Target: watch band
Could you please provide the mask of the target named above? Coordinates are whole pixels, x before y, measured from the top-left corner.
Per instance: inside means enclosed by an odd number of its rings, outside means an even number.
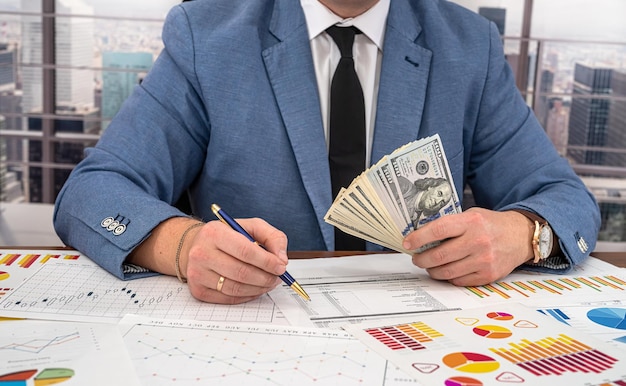
[[[539,247],[539,237],[542,226],[548,225],[547,221],[536,213],[527,210],[515,208],[517,209],[510,209],[525,216],[532,221],[535,227],[533,234],[533,238],[531,239],[534,257],[533,263],[538,263],[541,259]],[[552,257],[556,255],[558,241],[557,237],[553,233],[553,240],[552,249],[546,258]]]

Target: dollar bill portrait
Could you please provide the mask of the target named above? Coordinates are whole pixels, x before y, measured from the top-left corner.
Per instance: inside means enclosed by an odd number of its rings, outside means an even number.
[[[415,230],[421,225],[441,216],[440,211],[450,202],[453,197],[453,191],[449,181],[444,178],[438,178],[428,177],[416,180],[412,182],[408,179],[398,175],[398,184],[405,202]]]

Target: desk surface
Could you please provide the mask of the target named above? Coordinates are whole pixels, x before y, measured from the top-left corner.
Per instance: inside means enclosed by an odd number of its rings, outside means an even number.
[[[13,372],[20,370],[30,375],[34,368],[33,363],[44,364],[38,376],[49,368],[71,371],[76,384],[113,384],[130,384],[126,378],[137,372],[143,385],[155,385],[155,376],[173,378],[183,384],[211,382],[211,378],[230,384],[247,384],[255,379],[282,380],[281,375],[286,379],[309,380],[312,375],[323,381],[347,384],[349,380],[345,375],[355,376],[349,379],[358,381],[362,375],[364,384],[372,384],[373,379],[384,379],[379,385],[400,386],[415,381],[393,366],[388,366],[342,338],[339,334],[303,330],[298,322],[285,327],[275,319],[274,303],[252,303],[236,306],[218,306],[191,301],[190,292],[179,290],[184,287],[175,279],[157,276],[134,282],[131,287],[124,283],[124,291],[115,290],[116,279],[103,273],[94,275],[86,270],[82,276],[73,271],[66,275],[57,275],[57,270],[47,270],[42,282],[28,281],[13,303],[15,310],[51,320],[48,324],[39,324],[37,334],[31,325],[20,321],[3,330],[4,341],[20,343],[27,342],[34,348],[54,346],[54,350],[44,352],[23,350],[0,350],[0,363],[5,364],[9,358],[15,363]],[[478,328],[480,332],[498,325],[472,326],[474,322],[458,324],[460,320],[481,320],[492,307],[487,310],[482,308],[474,313],[469,310],[453,314],[444,324],[441,314],[420,317],[413,340],[421,343],[434,341],[423,357],[429,369],[450,366],[445,358],[458,358],[462,352],[449,353],[449,349],[472,353],[488,352],[493,343],[483,343],[481,332],[467,333],[468,328]],[[339,289],[329,288],[328,302],[324,303],[325,293],[318,292],[318,301],[322,301],[320,309],[333,302],[337,302],[337,311],[328,314],[333,320],[345,321],[345,309],[362,317],[364,308],[359,306],[353,310],[341,304],[377,304],[373,311],[403,313],[404,308],[393,307],[395,300],[401,305],[416,299],[409,307],[434,307],[442,298],[415,296],[425,290],[422,282],[413,287],[401,282],[396,286],[366,287],[363,292],[351,290],[362,286],[345,287],[342,279]],[[584,342],[587,337],[574,330],[564,332],[559,319],[562,314],[569,315],[570,310],[563,311],[560,305],[558,310],[550,308],[545,311],[557,311],[555,326],[549,327],[544,319],[521,332],[525,340],[540,342],[551,339],[561,342],[557,334],[567,333],[567,338]],[[598,384],[595,379],[619,379],[626,379],[623,363],[626,363],[626,352],[619,352],[607,344],[599,347],[606,356],[622,362],[607,370],[605,359],[590,371],[575,376],[593,377],[593,381],[586,384]],[[592,310],[599,316],[597,303],[605,300],[614,302],[613,294],[618,293],[624,301],[624,275],[619,271],[620,285],[607,285],[606,295],[591,286],[578,286],[574,300],[591,298],[594,305],[582,309],[583,314]],[[355,251],[335,252],[313,251],[290,251],[290,258],[301,259],[320,257],[334,257],[372,253]],[[534,317],[545,318],[531,309],[524,309],[513,304],[506,309],[498,307],[497,311],[507,311],[509,317],[517,316],[526,328]],[[357,266],[346,258],[328,260],[329,265],[335,264],[354,267],[357,274],[362,270],[378,273],[387,267],[379,267],[379,259]],[[626,252],[597,253],[601,259],[626,268]],[[545,291],[532,296],[554,307],[555,299],[562,294],[546,287]],[[116,319],[115,312],[118,316],[130,313],[143,314],[143,318],[117,325],[99,323]],[[448,294],[448,299],[459,301],[464,309],[471,298],[459,295],[464,289],[448,286],[459,293]],[[601,339],[623,339],[624,331],[620,330],[613,335],[596,335]],[[62,323],[63,318],[87,318],[82,321],[98,321],[92,324],[70,322]],[[507,362],[499,361],[500,372],[508,371],[511,375],[520,368],[504,367]],[[506,344],[517,347],[520,341],[516,335]],[[256,324],[249,326],[245,324],[234,329],[232,323],[241,321]],[[422,384],[443,384],[443,377],[438,377],[436,382],[423,381]],[[5,313],[10,309],[12,301],[6,301],[2,308]],[[598,333],[598,329],[583,326],[584,332]],[[386,321],[373,327],[377,331],[388,325]],[[513,290],[519,297],[527,296],[523,290]],[[46,248],[61,252],[70,248],[52,247]],[[406,266],[411,262],[399,256],[398,260]],[[300,267],[302,271],[314,275],[309,267]],[[565,377],[560,368],[551,374]],[[17,315],[4,314],[8,317],[30,317],[26,314]],[[356,256],[356,261],[367,260],[367,256]],[[578,309],[572,309],[572,318],[576,319]],[[292,262],[308,265],[309,261],[301,260]],[[479,379],[483,371],[470,374]],[[419,373],[419,377],[426,378],[430,372]],[[73,336],[84,336],[89,344]],[[586,365],[594,357],[584,356]],[[47,346],[32,346],[35,339],[41,344]],[[623,314],[614,314],[612,321],[619,316],[623,319]],[[256,323],[266,323],[268,327],[259,327]],[[609,266],[606,270],[612,275],[614,270]],[[549,362],[544,358],[540,358],[542,365]],[[66,272],[64,267],[59,267],[58,272]],[[79,378],[87,373],[90,379]],[[607,371],[598,375],[599,368]],[[66,285],[63,280],[71,281],[71,285]],[[355,329],[361,334],[366,334],[363,330]],[[93,359],[84,362],[84,356]],[[525,377],[534,379],[529,372]],[[294,368],[308,370],[290,371]],[[582,382],[568,381],[574,385]],[[32,250],[43,248],[32,246]],[[603,329],[609,325],[598,325]],[[438,335],[427,335],[434,331]],[[283,342],[296,343],[291,346]],[[338,269],[345,274],[348,270]],[[136,296],[135,302],[128,301]],[[406,365],[409,370],[417,369]],[[299,350],[289,350],[296,346]],[[537,384],[530,380],[527,384]],[[388,302],[392,308],[386,308]]]
[[[289,257],[295,259],[304,258],[327,257],[338,257],[352,255],[374,253],[380,253],[377,252],[347,251],[293,251],[289,253]],[[593,252],[592,256],[604,261],[608,262],[619,267],[626,268],[626,251],[622,252]]]
[[[303,259],[323,257],[338,257],[363,254],[368,254],[381,253],[379,252],[355,251],[289,251],[289,257],[293,259]],[[622,252],[593,252],[592,256],[612,264],[619,267],[626,268],[626,251]],[[73,250],[67,247],[51,246],[45,247],[32,245],[30,246],[0,246],[0,249],[10,249],[14,250],[19,249],[25,249],[64,250]]]

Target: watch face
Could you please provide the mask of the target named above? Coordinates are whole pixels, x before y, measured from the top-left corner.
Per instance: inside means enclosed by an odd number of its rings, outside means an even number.
[[[552,249],[553,238],[552,235],[552,231],[550,227],[546,225],[541,228],[539,236],[539,247],[541,259],[545,259],[550,253]]]

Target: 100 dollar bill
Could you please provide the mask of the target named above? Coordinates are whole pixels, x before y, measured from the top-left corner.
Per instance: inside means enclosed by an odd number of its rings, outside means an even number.
[[[402,246],[402,241],[407,234],[428,222],[447,214],[457,213],[461,211],[460,203],[439,135],[434,135],[402,146],[378,162],[353,180],[351,184],[338,195],[325,216],[325,221],[348,233],[374,243],[405,253],[412,253],[417,251],[407,251]],[[418,252],[433,245],[422,247]]]

